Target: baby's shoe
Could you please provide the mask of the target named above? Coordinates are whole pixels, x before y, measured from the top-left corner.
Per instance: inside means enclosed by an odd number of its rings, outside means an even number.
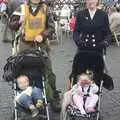
[[[43,101],[41,100],[37,100],[36,106],[38,109],[43,108]]]
[[[37,116],[39,112],[37,108],[35,106],[31,106],[30,109],[32,113],[32,118],[36,117]]]

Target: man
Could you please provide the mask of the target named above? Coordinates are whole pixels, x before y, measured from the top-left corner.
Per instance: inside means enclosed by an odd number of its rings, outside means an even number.
[[[118,12],[117,11],[115,7],[111,7],[113,8],[110,8],[108,12],[109,16],[110,30],[111,28],[112,33],[116,32],[114,33],[120,33],[120,13]]]
[[[49,54],[50,51],[47,39],[54,31],[54,26],[53,17],[48,8],[47,5],[40,0],[29,0],[27,4],[26,3],[21,5],[13,14],[13,16],[11,20],[11,28],[12,28],[17,31],[19,28],[20,26],[22,29],[22,40],[20,40],[19,47],[19,52],[23,51],[26,49],[33,49],[37,46],[36,45],[40,47],[42,50],[46,51],[49,57],[50,57]],[[50,59],[49,58],[46,62],[46,79],[47,79],[50,86],[48,86],[49,90],[47,90],[47,95],[50,101],[52,101],[52,103],[55,103],[56,99],[59,98],[58,92],[57,92],[55,84],[56,78],[56,77],[52,71],[52,68]]]

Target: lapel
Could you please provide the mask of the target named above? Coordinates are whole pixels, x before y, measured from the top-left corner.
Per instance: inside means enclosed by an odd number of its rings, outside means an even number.
[[[85,19],[87,19],[91,22],[94,22],[96,18],[98,11],[98,9],[97,9],[93,18],[94,19],[91,19],[90,14],[88,9],[86,9],[86,13],[85,16],[86,14]]]

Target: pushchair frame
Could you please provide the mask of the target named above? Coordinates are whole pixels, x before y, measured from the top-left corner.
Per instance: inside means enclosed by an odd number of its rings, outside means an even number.
[[[46,109],[46,116],[41,115],[39,113],[40,118],[42,116],[42,118],[46,120],[50,120],[49,109],[49,105],[47,101],[46,91],[45,84],[45,76],[42,76],[42,80],[43,94],[44,106]],[[12,41],[12,54],[13,56],[17,54],[18,52],[19,39],[20,40],[19,38],[21,37],[21,28],[20,31],[16,32],[14,37],[14,41]],[[18,118],[18,111],[17,106],[18,106],[16,101],[14,99],[14,109],[15,107],[14,111],[14,115],[13,113],[14,118],[11,119],[14,120],[12,119],[16,120],[20,120]],[[17,92],[17,86],[16,82],[13,81],[12,86],[13,91],[14,95],[14,98],[16,96]],[[42,52],[41,48],[36,45],[38,44],[35,44],[37,49],[41,52]],[[28,117],[27,119],[29,119]]]
[[[66,110],[66,116],[65,114],[66,118],[65,120],[101,120],[102,119],[101,116],[100,112],[101,102],[102,94],[103,90],[103,86],[104,80],[101,80],[100,82],[98,94],[98,101],[96,107],[96,113],[95,111],[96,116],[95,117],[97,118],[91,118],[91,115],[93,114],[87,114],[86,116],[82,116],[81,114],[81,118],[79,115],[79,117],[77,116],[76,118],[72,116],[71,117],[67,111],[67,107]],[[86,51],[85,51],[84,52],[89,53],[93,53],[98,54],[101,56],[104,63],[104,68],[103,73],[107,72],[107,70],[105,62],[105,56],[104,51],[102,55],[99,54],[100,53],[89,51],[90,52]],[[73,80],[72,74],[74,73],[71,73],[70,78],[70,90],[72,88],[74,79]],[[82,53],[84,51],[81,52]]]

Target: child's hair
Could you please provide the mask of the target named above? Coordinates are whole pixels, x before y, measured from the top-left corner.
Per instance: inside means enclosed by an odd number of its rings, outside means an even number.
[[[93,80],[93,75],[92,71],[86,71],[86,73],[79,74],[77,77],[77,82],[81,76],[87,76],[92,82]]]
[[[22,77],[26,77],[26,80],[29,81],[29,79],[27,75],[23,74],[20,75],[16,78],[19,79]]]

